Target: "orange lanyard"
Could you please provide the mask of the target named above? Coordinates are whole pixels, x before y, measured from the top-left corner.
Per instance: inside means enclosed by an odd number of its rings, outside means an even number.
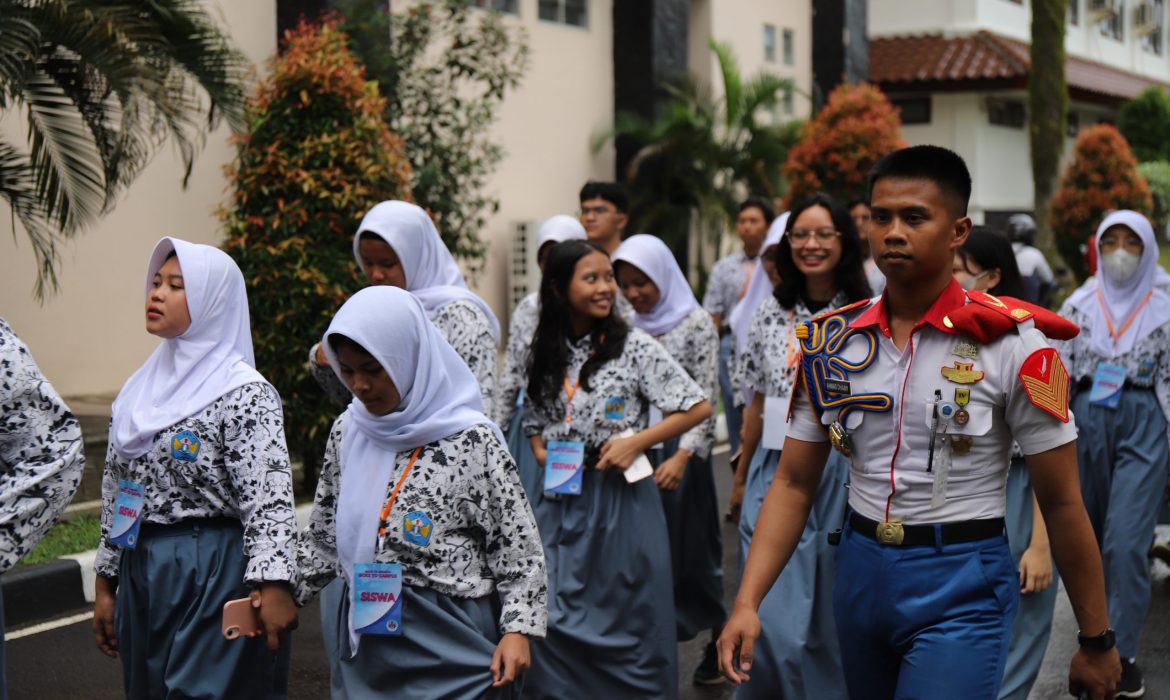
[[[565,423],[572,423],[572,399],[580,387],[580,378],[571,386],[566,375],[563,380],[563,384],[565,392],[566,398],[565,406],[566,410],[565,417]]]
[[[788,324],[790,328],[788,335],[787,362],[786,374],[790,377],[794,368],[798,361],[800,356],[796,349],[795,340],[795,327],[793,326],[794,310],[789,310],[788,317]]]
[[[742,300],[746,294],[751,282],[755,266],[755,260],[749,261],[745,259],[744,263],[745,267],[745,280],[738,294],[738,299]]]
[[[391,494],[381,511],[378,535],[380,540],[386,536],[387,525],[390,513],[396,501],[398,494],[417,459],[421,451],[422,447],[417,447],[413,452],[404,471],[400,477]]]
[[[1136,308],[1130,314],[1120,328],[1115,330],[1114,324],[1101,292],[1101,288],[1099,285],[1096,290],[1097,297],[1103,311],[1110,335],[1114,345],[1116,347],[1118,341],[1124,334],[1136,319],[1139,314],[1151,298],[1153,289],[1151,289]]]

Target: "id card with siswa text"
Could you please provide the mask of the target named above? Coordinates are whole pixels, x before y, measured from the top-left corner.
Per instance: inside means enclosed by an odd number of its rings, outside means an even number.
[[[1127,375],[1126,368],[1109,363],[1102,362],[1097,366],[1090,391],[1089,399],[1091,404],[1112,409],[1118,408]]]
[[[579,441],[550,441],[547,448],[544,488],[546,493],[577,495],[581,493],[585,454],[584,443]]]
[[[114,506],[114,516],[110,530],[109,541],[113,545],[127,549],[136,549],[145,495],[143,485],[129,480],[119,480],[116,500]]]
[[[402,595],[403,585],[401,565],[396,563],[358,563],[354,564],[353,611],[352,616],[354,631],[361,635],[392,636],[402,636]]]

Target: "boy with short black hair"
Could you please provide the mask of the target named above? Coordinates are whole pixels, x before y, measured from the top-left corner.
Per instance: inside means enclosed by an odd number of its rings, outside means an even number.
[[[969,235],[970,176],[960,156],[938,146],[915,146],[888,155],[871,170],[871,250],[887,279],[886,295],[833,311],[798,327],[802,368],[780,464],[760,515],[734,610],[719,642],[720,668],[736,684],[748,681],[760,621],[755,611],[794,549],[802,533],[831,444],[851,460],[849,510],[841,535],[834,603],[846,681],[852,698],[935,697],[996,698],[1018,600],[1018,577],[1004,533],[1004,487],[1013,439],[1024,452],[1057,562],[1080,627],[1079,646],[1070,666],[1070,690],[1103,699],[1113,694],[1122,671],[1107,613],[1101,561],[1080,494],[1075,447],[1076,429],[1068,409],[1068,372],[1045,337],[1072,338],[1079,329],[1057,315],[978,292],[964,292],[951,275],[953,256]]]
[[[621,243],[623,233],[628,221],[629,198],[624,186],[615,182],[588,181],[582,188],[579,194],[581,224],[585,227],[588,239],[599,242],[612,257]]]

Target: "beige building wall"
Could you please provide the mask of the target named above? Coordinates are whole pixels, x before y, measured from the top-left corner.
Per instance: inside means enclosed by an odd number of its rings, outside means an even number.
[[[613,180],[614,158],[611,144],[594,154],[591,145],[592,136],[612,128],[614,108],[612,0],[589,0],[587,26],[583,28],[537,19],[537,0],[519,0],[517,16],[508,16],[508,21],[525,29],[529,39],[530,65],[521,85],[507,96],[492,132],[506,154],[487,189],[499,199],[500,209],[488,222],[482,236],[489,246],[483,271],[471,283],[476,292],[490,304],[503,323],[508,319],[508,259],[519,224],[538,223],[556,214],[577,215],[579,189],[589,179]]]
[[[172,148],[165,145],[111,212],[91,230],[62,247],[59,273],[60,291],[40,306],[32,296],[37,266],[22,229],[0,236],[0,311],[32,351],[40,367],[61,394],[69,397],[115,394],[132,371],[142,363],[158,342],[144,330],[144,267],[155,242],[166,234],[201,243],[218,244],[223,236],[214,211],[225,199],[226,182],[221,168],[235,156],[224,126],[206,138],[206,145],[197,158],[188,189],[182,190],[182,163]],[[276,9],[274,0],[204,0],[250,60],[261,66],[276,50]],[[6,137],[22,143],[17,122],[11,119],[1,126]],[[0,203],[0,220],[11,221],[7,206]]]

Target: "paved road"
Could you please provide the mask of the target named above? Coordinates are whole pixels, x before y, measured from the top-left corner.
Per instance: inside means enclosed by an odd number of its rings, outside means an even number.
[[[9,694],[12,700],[114,700],[122,697],[120,664],[104,657],[94,648],[88,620],[8,641],[7,658]],[[1146,671],[1149,700],[1170,700],[1170,569],[1158,566],[1151,613],[1144,632],[1142,659]],[[302,612],[301,629],[295,634],[290,695],[291,700],[315,700],[328,697],[328,676],[321,649],[318,610],[314,604]],[[1058,605],[1054,634],[1041,676],[1031,696],[1032,700],[1052,700],[1068,697],[1064,691],[1067,662],[1075,646],[1075,624],[1066,598],[1062,596]],[[690,674],[699,659],[706,639],[702,638],[680,645],[680,699],[685,700],[714,700],[733,697],[731,686],[697,687],[690,685]],[[735,531],[730,524],[724,523],[725,567],[727,573],[729,602],[737,566]],[[725,454],[721,454],[716,461],[717,487],[724,502],[731,483]]]

